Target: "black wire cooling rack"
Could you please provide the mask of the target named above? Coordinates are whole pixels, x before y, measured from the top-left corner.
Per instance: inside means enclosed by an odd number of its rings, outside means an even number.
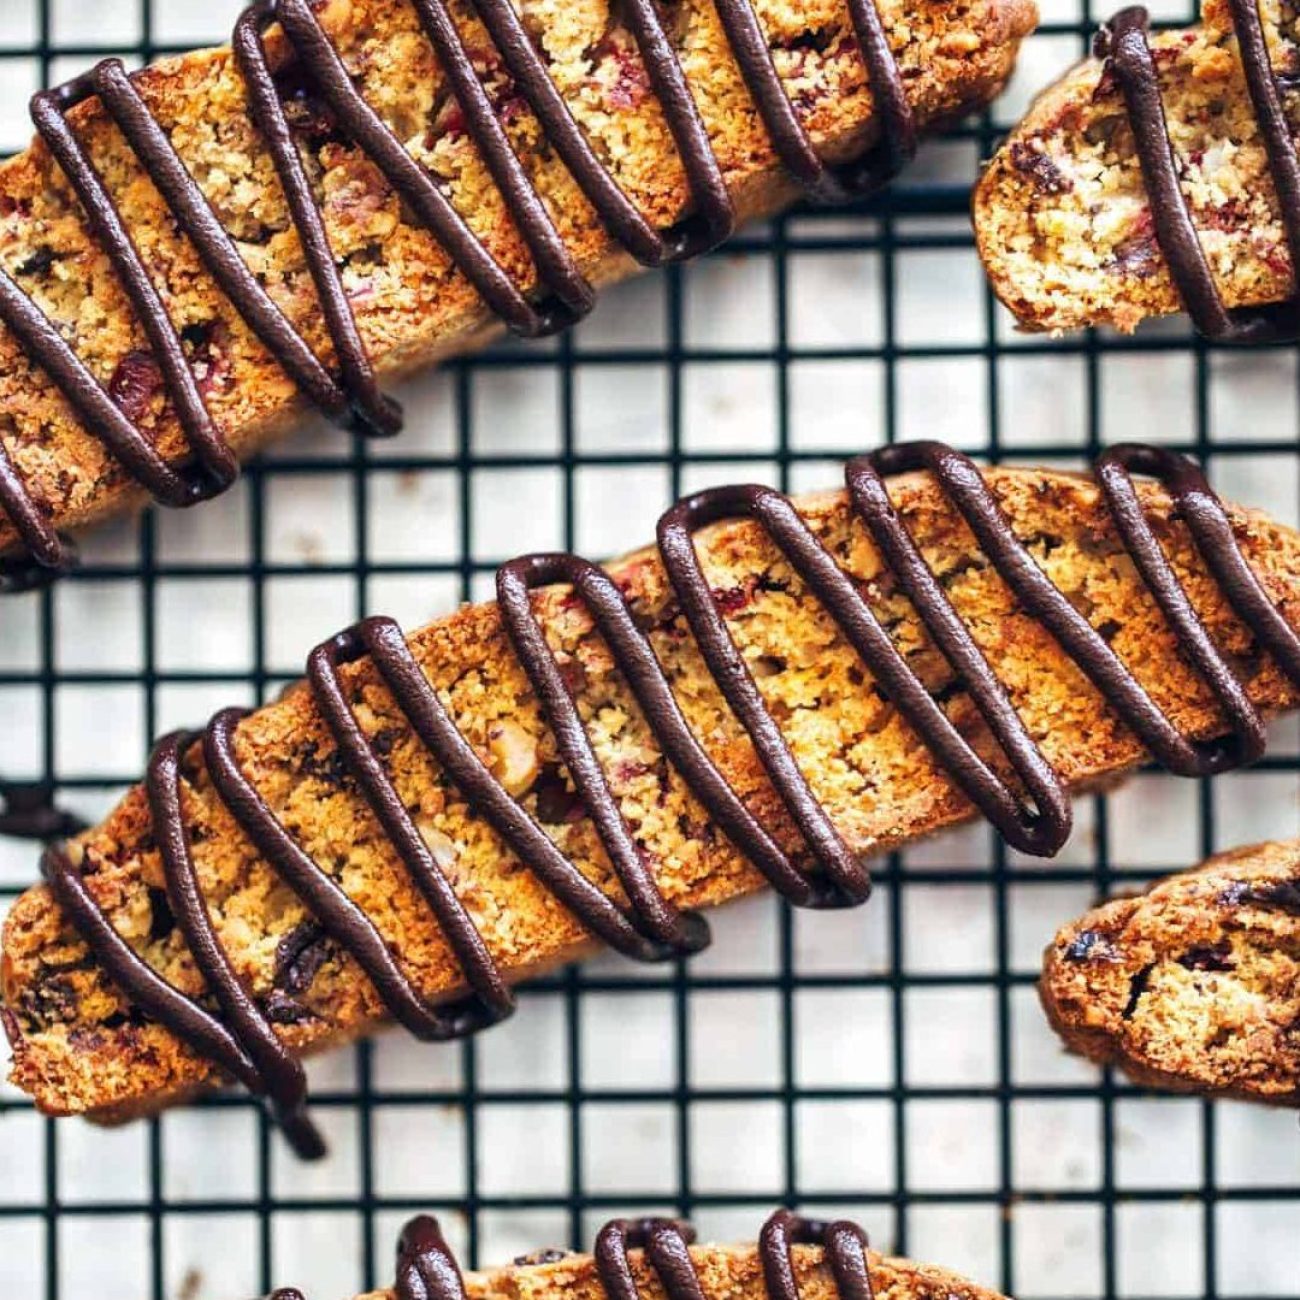
[[[483,1042],[429,1050],[404,1074],[381,1067],[385,1046],[364,1045],[328,1065],[316,1102],[345,1151],[346,1176],[295,1182],[256,1106],[233,1094],[138,1128],[123,1149],[38,1117],[12,1089],[0,1095],[0,1294],[25,1300],[17,1279],[36,1277],[47,1300],[108,1296],[227,1300],[212,1265],[244,1255],[245,1290],[292,1282],[307,1256],[340,1256],[334,1290],[387,1281],[393,1227],[408,1209],[438,1210],[474,1261],[499,1262],[499,1243],[585,1245],[608,1213],[665,1209],[696,1217],[711,1235],[749,1236],[772,1203],[855,1213],[881,1246],[969,1268],[982,1281],[1028,1297],[1300,1296],[1300,1135],[1251,1109],[1145,1096],[1116,1076],[1060,1061],[1034,1007],[1035,946],[1086,902],[1247,838],[1297,830],[1297,730],[1282,728],[1266,761],[1214,787],[1140,776],[1123,799],[1096,796],[1078,809],[1083,828],[1060,861],[1046,866],[1009,855],[979,828],[877,865],[878,893],[860,918],[798,917],[767,903],[718,919],[721,956],[649,973],[600,962],[527,989],[517,1021],[538,1017],[549,1067],[536,1075],[485,1068]],[[799,213],[742,235],[724,255],[747,283],[766,285],[764,343],[715,342],[690,326],[691,267],[662,276],[640,340],[622,344],[591,328],[547,346],[501,348],[446,366],[447,441],[428,450],[413,431],[379,453],[345,439],[299,442],[250,468],[230,552],[169,554],[153,514],[89,547],[85,565],[62,588],[5,604],[3,645],[20,624],[22,647],[0,657],[7,775],[48,783],[62,800],[96,813],[137,776],[161,718],[192,698],[190,722],[231,693],[265,699],[291,670],[273,651],[272,590],[303,567],[268,542],[283,485],[328,477],[353,544],[311,559],[310,573],[350,592],[336,622],[376,609],[403,582],[428,616],[476,593],[506,550],[480,531],[482,483],[515,471],[550,474],[558,507],[547,545],[581,545],[590,475],[650,471],[646,518],[697,481],[740,473],[788,485],[837,481],[831,463],[846,451],[918,433],[917,411],[957,415],[965,447],[994,459],[1009,454],[1074,465],[1116,436],[1157,436],[1206,460],[1223,483],[1271,484],[1295,510],[1299,423],[1294,348],[1242,358],[1192,340],[1178,323],[1122,337],[1017,338],[985,288],[975,287],[965,336],[928,341],[907,324],[910,269],[918,257],[953,257],[957,293],[974,264],[966,215],[970,178],[1024,98],[932,144],[903,183],[855,212]],[[110,52],[145,60],[219,36],[228,24],[184,0],[122,0],[94,7],[95,25],[73,0],[0,0],[0,101],[10,104],[0,144],[22,144],[24,94]],[[377,473],[443,481],[455,520],[442,560],[371,555]],[[824,258],[872,268],[868,340],[806,342],[792,325],[799,269]],[[214,583],[216,615],[246,618],[249,650],[238,668],[174,668],[160,611],[165,592]],[[635,372],[655,376],[662,398],[661,436],[649,447],[591,446],[581,430],[582,392]],[[546,450],[487,449],[480,391],[505,374],[541,376],[554,403]],[[873,399],[853,414],[857,441],[828,445],[795,414],[798,386],[837,367],[870,367]],[[690,395],[727,368],[770,384],[770,419],[761,435],[706,439]],[[104,772],[64,744],[68,713],[103,709],[111,695],[139,729],[138,754]],[[138,622],[134,666],[108,668],[68,645],[95,645],[95,626],[69,626],[65,592],[111,591],[106,608]],[[1096,17],[1088,6],[1050,5],[1022,60],[1022,84],[1039,83],[1084,48]],[[628,1052],[629,1078],[592,1043],[634,1003],[657,1007],[651,1057]],[[1168,427],[1135,429],[1112,417],[1115,391],[1172,384],[1179,395]],[[406,1182],[389,1177],[385,1144],[398,1118],[434,1132],[441,1116],[455,1136],[422,1150]],[[239,1175],[177,1190],[175,1170],[213,1157],[194,1133],[213,1133]],[[35,869],[30,847],[1,846],[0,905],[16,896]],[[914,951],[927,921],[950,928],[956,964]],[[651,1177],[610,1128],[621,1117],[659,1153]],[[100,1166],[127,1150],[135,1190],[104,1195]],[[127,1283],[110,1266],[114,1239],[146,1260]],[[968,1014],[988,1029],[981,1063],[965,1061]],[[554,1173],[510,1186],[496,1170],[533,1163]],[[850,1115],[847,1144],[825,1138],[827,1120]],[[283,1248],[294,1222],[314,1225],[306,1247]],[[749,1147],[776,1152],[757,1173],[746,1164]],[[702,1068],[720,1048],[733,1070]],[[1233,402],[1254,400],[1244,429]],[[290,637],[299,662],[313,640]],[[1187,21],[1182,5],[1157,17]]]

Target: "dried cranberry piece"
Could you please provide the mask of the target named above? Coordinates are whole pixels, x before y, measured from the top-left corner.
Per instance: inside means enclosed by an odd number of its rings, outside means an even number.
[[[596,65],[613,62],[616,74],[613,81],[606,89],[605,96],[610,107],[621,110],[629,110],[642,103],[650,92],[650,83],[643,61],[631,38],[625,32],[617,31],[605,37],[589,49],[588,55]]]
[[[719,613],[725,616],[736,613],[750,602],[751,596],[749,591],[743,585],[730,588],[713,590],[713,598]]]
[[[145,350],[137,349],[126,354],[118,364],[109,382],[108,395],[130,421],[137,424],[148,411],[151,402],[163,385],[162,375],[152,355]]]

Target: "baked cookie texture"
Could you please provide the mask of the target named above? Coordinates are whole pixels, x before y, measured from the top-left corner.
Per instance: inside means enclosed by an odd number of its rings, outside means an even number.
[[[376,166],[340,135],[329,111],[299,79],[277,29],[266,42],[363,342],[382,376],[397,376],[487,340],[495,322],[433,237],[411,219]],[[90,241],[68,182],[41,142],[0,167],[0,264],[54,321],[73,349],[171,464],[186,460],[186,443],[145,340],[104,254]],[[332,365],[333,349],[270,156],[248,120],[244,88],[227,47],[163,61],[137,77],[137,87],[264,288],[322,358]],[[295,388],[214,285],[115,127],[92,99],[69,115],[120,210],[175,322],[216,425],[241,457],[287,429],[301,408]],[[474,232],[520,287],[536,288],[534,268],[407,0],[321,0],[317,14],[361,92],[416,159],[430,169]],[[523,0],[522,13],[565,99],[623,190],[657,228],[669,228],[690,206],[685,176],[632,38],[610,0]],[[880,12],[919,124],[934,124],[987,102],[1009,75],[1019,41],[1037,20],[1033,0],[879,0]],[[75,417],[50,381],[0,328],[0,438],[35,497],[62,529],[74,528],[143,500],[141,492]],[[829,161],[852,158],[871,143],[879,128],[845,0],[753,0],[780,75],[804,126]],[[769,214],[796,198],[745,88],[710,0],[683,0],[673,6],[673,40],[741,218]],[[611,240],[519,96],[468,2],[448,5],[528,175],[584,273],[597,285],[628,275],[636,266]],[[0,555],[16,546],[12,524],[0,517]]]
[[[696,545],[716,602],[804,774],[850,849],[879,854],[971,817],[972,809],[876,684],[828,615],[755,523],[735,520],[701,529]],[[43,885],[17,899],[4,927],[0,985],[14,1081],[50,1114],[85,1113],[109,1121],[151,1111],[222,1078],[208,1061],[134,1009],[107,979]],[[361,1036],[384,1019],[382,1002],[350,957],[335,948],[235,826],[192,746],[185,763],[182,805],[197,871],[219,940],[284,1041],[298,1054]],[[464,990],[445,941],[344,767],[307,688],[301,683],[243,721],[236,734],[237,759],[281,824],[368,914],[422,996],[440,1001]],[[890,480],[891,499],[1045,755],[1072,788],[1111,780],[1143,761],[1144,749],[1045,630],[1018,606],[936,483],[925,473]],[[582,604],[567,586],[536,591],[533,607],[565,675],[619,806],[665,898],[678,907],[708,907],[760,889],[764,878],[722,837],[661,751]],[[1092,480],[1072,474],[996,467],[985,476],[1033,559],[1102,634],[1183,734],[1208,738],[1226,727],[1208,689],[1194,674],[1137,574]],[[470,809],[419,743],[367,659],[341,670],[346,696],[438,862],[510,980],[520,980],[590,949],[585,932]],[[409,636],[409,647],[461,731],[511,793],[587,877],[618,900],[621,890],[490,602],[466,607]],[[697,650],[655,550],[641,550],[609,566],[666,672],[687,722],[738,795],[798,865],[809,855]],[[71,842],[87,886],[120,934],[162,976],[192,998],[205,991],[170,910],[144,791],[135,787],[100,825]],[[932,643],[841,492],[798,497],[800,513],[837,562],[854,577],[913,669],[962,733],[1000,774],[1013,780],[963,687]],[[1259,706],[1269,713],[1297,707],[1300,697],[1231,611],[1162,488],[1137,479],[1140,500],[1189,598]],[[1283,619],[1300,627],[1300,534],[1251,511],[1227,506],[1240,547]]]
[[[1235,1097],[1287,1106],[1300,1106],[1300,840],[1259,844],[1214,856],[1196,870],[1163,879],[1138,896],[1111,900],[1063,928],[1046,951],[1040,990],[1048,1017],[1069,1048],[1099,1063],[1116,1065],[1140,1084],[1168,1090]]]
[[[607,1294],[598,1277],[594,1258],[588,1254],[567,1254],[556,1260],[538,1264],[520,1263],[504,1269],[464,1273],[468,1300],[605,1300]],[[946,1269],[867,1251],[867,1264],[873,1291],[878,1300],[998,1300],[998,1295]],[[767,1292],[759,1250],[755,1245],[719,1246],[691,1246],[690,1253],[705,1300],[766,1300]],[[801,1300],[835,1300],[841,1296],[821,1245],[793,1245],[789,1254]],[[641,1300],[666,1300],[662,1283],[640,1248],[627,1252],[632,1274]],[[398,1300],[395,1290],[381,1290],[368,1293],[357,1300]]]
[[[1183,310],[1155,236],[1151,212],[1121,92],[1100,60],[1089,57],[1041,94],[992,160],[975,191],[973,210],[978,249],[997,295],[1025,329],[1059,331],[1107,324],[1129,333],[1145,318]],[[1150,41],[1181,185],[1207,259],[1225,304],[1230,307],[1281,302],[1293,293],[1294,275],[1263,143],[1249,97],[1226,4],[1221,0],[1205,0],[1199,25],[1151,34]],[[1300,70],[1296,10],[1275,0],[1262,0],[1260,12],[1274,70],[1283,81],[1285,105],[1295,111],[1295,91],[1284,79]]]

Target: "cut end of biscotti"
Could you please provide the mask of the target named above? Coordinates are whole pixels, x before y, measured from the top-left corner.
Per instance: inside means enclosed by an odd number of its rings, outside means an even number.
[[[716,603],[813,792],[853,853],[870,857],[969,819],[974,809],[782,554],[752,520],[728,520],[700,530],[696,546]],[[213,1065],[129,1002],[94,958],[43,885],[17,900],[4,925],[0,988],[14,1049],[12,1080],[47,1111],[115,1120],[157,1109],[226,1080]],[[195,749],[183,764],[182,811],[212,922],[241,979],[296,1054],[363,1036],[385,1017],[384,1004],[351,955],[331,940],[239,828]],[[297,687],[243,720],[235,736],[238,763],[294,841],[364,909],[422,997],[439,1002],[463,991],[463,973],[429,909],[345,768],[309,690]],[[1046,759],[1071,790],[1113,780],[1144,761],[1142,745],[1040,623],[1021,607],[931,476],[913,473],[889,481],[890,498]],[[708,908],[761,888],[764,879],[716,826],[661,747],[580,599],[562,585],[534,592],[534,610],[571,690],[618,805],[665,900],[682,909]],[[1226,722],[1137,573],[1095,484],[1080,475],[999,466],[984,475],[1032,559],[1104,637],[1181,734],[1201,739],[1222,733]],[[426,842],[509,981],[518,981],[572,957],[591,937],[446,779],[367,659],[341,671],[344,692]],[[587,879],[621,902],[621,889],[492,604],[477,604],[410,634],[408,647],[464,737]],[[702,659],[656,551],[641,550],[608,568],[671,682],[685,721],[739,798],[796,863],[809,866],[808,849]],[[76,843],[86,886],[124,940],[169,983],[192,999],[206,989],[170,909],[147,798],[138,786]],[[807,526],[857,583],[904,659],[963,736],[998,773],[1008,769],[964,685],[935,646],[841,491],[796,499]],[[1165,491],[1150,481],[1137,481],[1139,497],[1179,582],[1254,701],[1266,714],[1296,708],[1300,695],[1233,613]],[[1300,628],[1300,535],[1261,514],[1227,507],[1242,552],[1284,620]]]
[[[1090,57],[1042,93],[990,163],[973,197],[977,246],[996,293],[1024,329],[1062,331],[1102,324],[1131,332],[1145,318],[1182,311],[1182,305],[1156,241],[1149,202],[1121,92],[1101,60]],[[1222,0],[1208,0],[1201,25],[1151,34],[1150,41],[1181,184],[1209,266],[1228,307],[1280,302],[1291,294],[1292,270],[1265,151]],[[1284,75],[1300,67],[1293,14],[1279,27],[1277,4],[1260,6],[1275,72]]]
[[[1118,1066],[1142,1085],[1177,1091],[1229,1096],[1289,1106],[1300,1106],[1300,840],[1259,844],[1213,857],[1197,870],[1164,879],[1139,896],[1112,900],[1062,929],[1047,951],[1040,989],[1047,1015],[1069,1048],[1099,1063]]]
[[[507,1268],[465,1274],[465,1285],[469,1300],[607,1300],[592,1255],[574,1253],[544,1264],[521,1263]],[[877,1300],[1003,1300],[998,1294],[944,1268],[868,1251],[867,1262],[873,1293]],[[747,1244],[730,1246],[701,1245],[690,1250],[704,1300],[767,1300],[768,1295],[759,1248]],[[810,1245],[792,1246],[790,1258],[801,1300],[838,1300],[840,1293],[822,1247]],[[638,1294],[646,1300],[664,1300],[664,1289],[656,1273],[646,1262],[643,1250],[628,1251],[629,1263]],[[394,1291],[381,1289],[357,1300],[397,1300]]]

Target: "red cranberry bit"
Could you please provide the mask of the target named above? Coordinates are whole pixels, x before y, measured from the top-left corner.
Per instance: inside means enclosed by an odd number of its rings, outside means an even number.
[[[597,67],[609,61],[614,65],[615,73],[613,81],[606,87],[605,95],[608,106],[621,111],[631,110],[644,101],[650,92],[650,84],[643,61],[629,34],[620,30],[607,36],[591,48],[590,56]]]
[[[714,589],[712,594],[718,612],[724,616],[733,615],[750,603],[751,597],[750,591],[743,585],[725,589]]]
[[[163,385],[162,375],[152,355],[145,350],[137,349],[126,354],[118,364],[109,382],[108,389],[109,396],[129,420],[137,424],[149,410],[151,402]]]

